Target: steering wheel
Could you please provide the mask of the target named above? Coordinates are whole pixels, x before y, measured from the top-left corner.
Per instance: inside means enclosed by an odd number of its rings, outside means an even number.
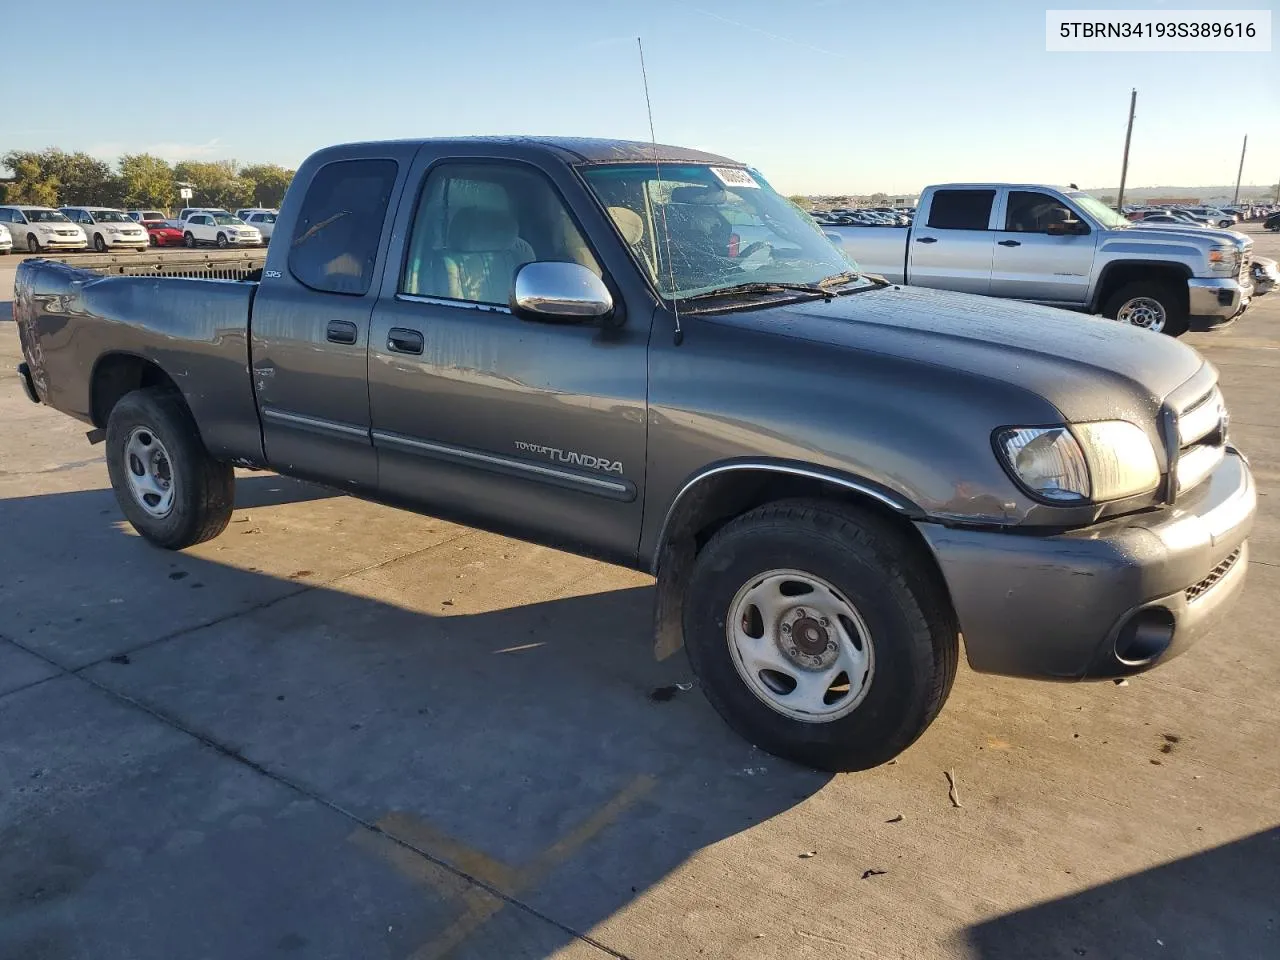
[[[735,260],[736,265],[741,269],[748,271],[755,270],[762,266],[772,258],[773,248],[771,244],[765,241],[755,241],[740,250]]]

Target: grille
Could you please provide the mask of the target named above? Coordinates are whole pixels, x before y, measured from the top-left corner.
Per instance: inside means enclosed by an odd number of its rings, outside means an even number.
[[[1206,394],[1182,411],[1177,418],[1177,435],[1179,447],[1174,475],[1175,481],[1174,488],[1175,496],[1185,492],[1199,484],[1212,472],[1225,456],[1227,413],[1221,394],[1216,386]]]
[[[1237,548],[1214,567],[1208,575],[1200,581],[1186,588],[1184,592],[1188,602],[1193,602],[1204,596],[1226,576],[1240,558],[1242,548]]]

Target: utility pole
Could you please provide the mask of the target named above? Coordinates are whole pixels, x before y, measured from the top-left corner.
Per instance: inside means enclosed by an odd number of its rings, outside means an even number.
[[[1247,148],[1247,133],[1243,142],[1236,184],[1232,204],[1237,205],[1239,201],[1240,187],[1242,175],[1244,159]]]
[[[1124,197],[1131,138],[1135,114],[1137,90],[1133,88],[1131,92],[1131,101],[1123,154],[1121,178],[1116,205],[1117,211],[1122,211],[1124,203]]]

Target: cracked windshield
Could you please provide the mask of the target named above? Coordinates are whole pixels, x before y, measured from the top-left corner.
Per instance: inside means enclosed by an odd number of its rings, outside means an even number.
[[[826,237],[812,218],[772,189],[758,174],[741,168],[647,163],[634,165],[603,165],[584,169],[583,176],[613,220],[640,266],[665,298],[684,299],[746,284],[813,285],[855,271],[854,265]],[[664,229],[669,235],[670,259]]]

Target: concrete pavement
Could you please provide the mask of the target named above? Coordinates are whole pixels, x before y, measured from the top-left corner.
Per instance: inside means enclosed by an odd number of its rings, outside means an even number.
[[[19,354],[11,322],[0,330],[0,960],[48,958],[655,958],[1242,958],[1280,955],[1279,650],[1272,627],[1280,598],[1280,527],[1276,505],[1280,301],[1264,301],[1230,330],[1186,337],[1221,369],[1236,439],[1253,458],[1262,496],[1247,590],[1230,623],[1179,660],[1127,684],[1048,685],[961,673],[941,719],[898,762],[864,773],[834,777],[796,768],[756,751],[729,732],[694,689],[655,699],[653,691],[692,679],[682,658],[655,664],[649,654],[650,581],[628,571],[358,501],[270,475],[243,475],[234,523],[221,538],[179,555],[151,549],[121,520],[99,454],[75,422],[25,401],[12,370]],[[12,263],[0,260],[0,290],[10,290]],[[959,808],[948,799],[948,770],[958,782]]]

